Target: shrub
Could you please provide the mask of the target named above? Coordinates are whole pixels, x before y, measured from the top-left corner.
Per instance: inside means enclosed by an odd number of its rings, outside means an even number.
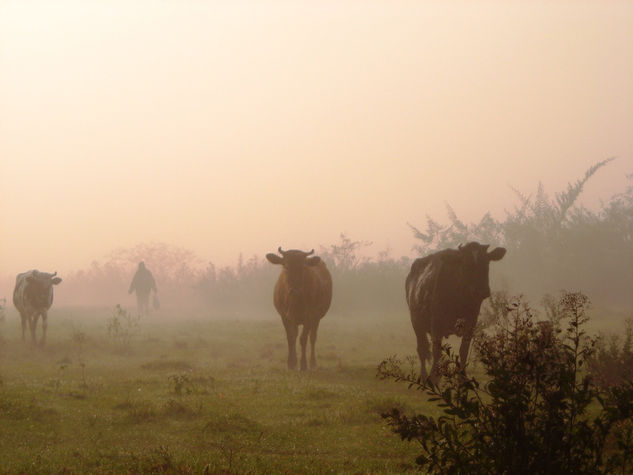
[[[438,417],[419,414],[408,416],[396,408],[382,415],[402,439],[419,441],[424,451],[416,460],[425,470],[434,473],[609,473],[616,470],[628,471],[633,463],[633,442],[631,426],[633,410],[633,384],[628,383],[605,390],[593,384],[584,367],[595,351],[595,339],[587,336],[582,328],[587,320],[588,298],[578,293],[564,293],[558,303],[557,310],[569,324],[564,332],[550,322],[538,324],[529,305],[519,301],[509,309],[507,317],[497,321],[490,334],[483,332],[475,344],[488,381],[484,384],[474,377],[467,378],[449,347],[444,347],[445,362],[440,369],[442,377],[438,385],[423,383],[413,368],[408,371],[402,370],[402,362],[395,357],[384,361],[378,367],[378,376],[407,382],[410,386],[425,391],[444,413]]]

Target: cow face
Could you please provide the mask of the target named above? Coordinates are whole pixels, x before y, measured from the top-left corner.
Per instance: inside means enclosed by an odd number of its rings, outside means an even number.
[[[286,276],[286,280],[288,287],[288,293],[291,298],[295,296],[300,297],[303,293],[303,289],[304,277],[309,267],[317,265],[322,261],[318,256],[309,257],[315,251],[306,252],[298,250],[294,250],[282,251],[280,247],[278,250],[281,255],[281,257],[276,254],[270,253],[266,255],[267,260],[273,264],[277,264],[282,265]]]
[[[31,275],[27,277],[28,286],[27,291],[30,301],[38,307],[47,307],[50,305],[53,285],[57,285],[63,281],[60,277],[55,277],[57,273],[51,274],[42,272],[34,271]]]
[[[489,277],[489,263],[492,261],[497,261],[503,258],[506,252],[506,249],[499,247],[488,253],[489,245],[482,245],[476,242],[472,242],[458,247],[459,252],[456,256],[460,262],[465,281],[470,289],[473,297],[480,299],[484,299],[490,296]]]

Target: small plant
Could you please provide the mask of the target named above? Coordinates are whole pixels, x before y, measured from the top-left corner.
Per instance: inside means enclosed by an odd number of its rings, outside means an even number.
[[[106,325],[108,335],[121,349],[127,353],[130,351],[132,338],[137,334],[140,328],[140,316],[134,316],[129,312],[121,307],[120,304],[117,304],[111,318],[107,320]]]
[[[169,472],[175,469],[173,461],[173,457],[169,450],[166,446],[161,446],[156,449],[152,451],[152,456],[153,455],[156,461],[152,464],[149,471],[156,473],[162,473]]]
[[[194,384],[188,373],[182,373],[169,376],[169,381],[171,382],[173,391],[176,395],[180,396],[184,394],[191,394],[194,390]]]
[[[69,362],[63,361],[65,362],[58,362],[59,366],[58,367],[58,372],[59,376],[58,378],[54,378],[50,381],[50,385],[54,388],[55,394],[60,395],[61,391],[65,377],[65,372],[69,366]]]
[[[394,357],[384,361],[378,367],[378,377],[407,382],[412,387],[427,393],[444,413],[437,417],[420,414],[406,416],[398,407],[382,415],[402,439],[419,441],[424,451],[415,461],[430,473],[508,473],[517,474],[630,472],[633,462],[633,383],[628,383],[603,390],[593,384],[584,367],[595,351],[595,339],[587,336],[583,329],[587,320],[588,298],[581,293],[563,293],[556,307],[559,316],[568,322],[567,330],[559,335],[551,323],[541,324],[535,322],[530,307],[518,300],[510,310],[507,318],[497,323],[491,335],[482,334],[476,343],[479,356],[488,380],[485,384],[473,377],[467,378],[459,364],[459,359],[444,347],[445,363],[440,370],[442,377],[438,385],[421,381],[413,365],[403,371],[401,361]]]
[[[177,374],[173,374],[168,377],[172,392],[178,396],[194,394],[209,394],[210,390],[212,390],[215,384],[215,379],[211,376],[194,376],[191,371],[188,371]]]
[[[86,366],[84,358],[84,346],[87,340],[86,334],[82,331],[77,329],[73,331],[71,339],[75,346],[77,353],[77,360],[81,370],[82,387],[85,389],[88,387],[85,372]],[[60,371],[64,371],[65,367],[63,364],[60,367]]]
[[[226,465],[221,471],[220,473],[231,474],[238,473],[234,467],[234,462],[242,447],[240,443],[231,436],[227,436],[219,443],[212,443],[211,445],[215,447],[220,453]],[[203,471],[204,474],[218,473],[217,467],[213,467],[211,463],[206,465]]]

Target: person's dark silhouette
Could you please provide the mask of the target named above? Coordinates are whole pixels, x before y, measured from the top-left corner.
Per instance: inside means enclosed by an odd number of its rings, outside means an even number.
[[[130,294],[134,291],[136,291],[138,311],[139,315],[146,316],[149,312],[149,297],[152,289],[156,294],[157,292],[155,281],[150,271],[145,266],[144,262],[140,262],[132,281],[128,293]]]

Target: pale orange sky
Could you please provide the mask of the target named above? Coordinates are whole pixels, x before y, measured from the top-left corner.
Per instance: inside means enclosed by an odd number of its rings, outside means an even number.
[[[444,222],[447,201],[464,220],[478,220],[489,209],[498,218],[517,203],[510,185],[526,193],[534,192],[540,179],[550,194],[560,190],[600,159],[619,157],[591,179],[582,202],[591,208],[626,186],[625,174],[633,173],[633,2],[629,1],[285,1],[54,1],[0,1],[0,275],[11,275],[30,268],[63,273],[102,259],[112,248],[159,240],[188,248],[220,265],[234,263],[239,253],[262,256],[278,246],[310,249],[336,242],[341,231],[355,239],[372,241],[375,254],[389,246],[395,256],[411,255],[414,241],[406,222],[423,227],[426,214]]]

